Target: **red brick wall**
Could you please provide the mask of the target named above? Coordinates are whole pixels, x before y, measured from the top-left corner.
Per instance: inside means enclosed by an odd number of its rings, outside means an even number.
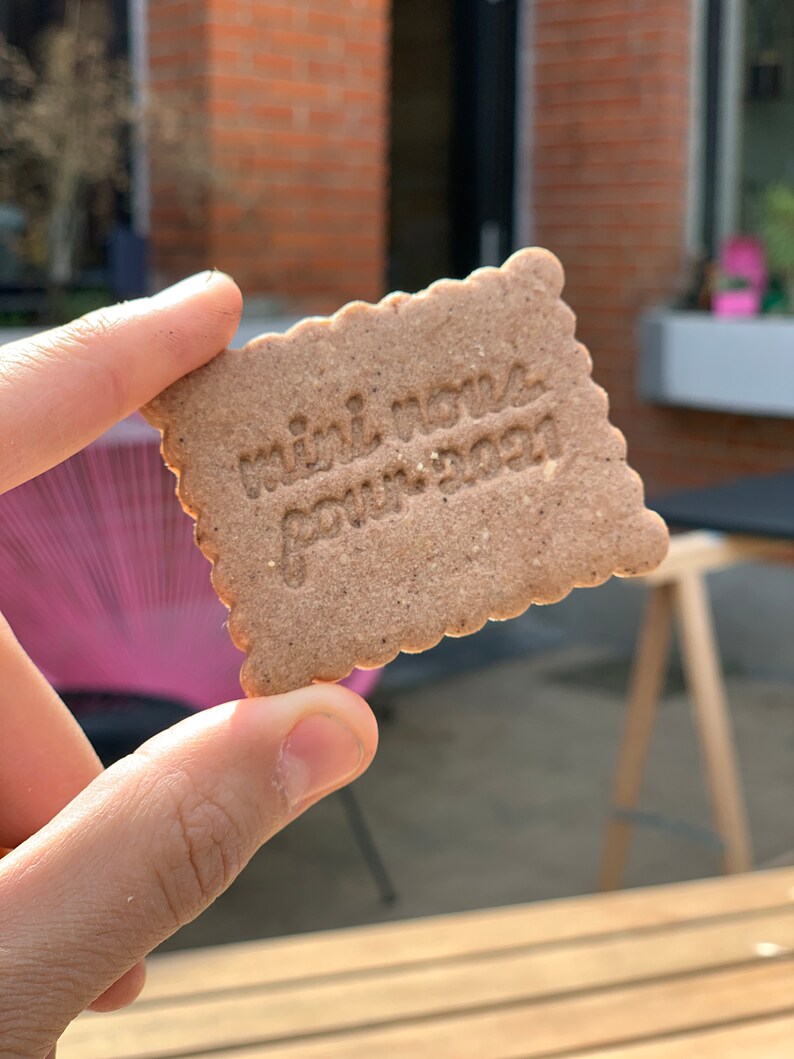
[[[689,106],[690,0],[535,0],[533,20],[534,66],[533,165],[532,182],[536,241],[554,250],[562,258],[567,274],[566,297],[578,315],[580,336],[593,353],[595,377],[610,393],[613,421],[627,434],[631,463],[644,475],[649,491],[725,480],[740,474],[774,470],[790,464],[794,450],[794,422],[696,411],[655,408],[635,397],[636,323],[641,309],[667,301],[677,291],[685,261],[684,252]]]
[[[195,98],[198,108],[209,93],[207,34],[207,0],[155,0],[148,4],[149,81],[153,100],[162,100],[164,105],[180,108],[183,97]],[[152,265],[157,283],[167,282],[206,267],[211,259],[211,231],[185,198],[184,189],[178,185],[175,168],[154,145],[150,160],[151,192],[150,220]]]
[[[165,8],[187,30],[197,25],[195,40],[174,43],[168,76],[183,76],[191,62],[199,67],[213,184],[201,222],[202,231],[188,252],[196,268],[211,264],[233,273],[247,294],[271,295],[299,308],[330,311],[352,297],[376,299],[384,293],[388,53],[388,5],[387,0],[159,0],[150,4],[150,39],[153,77],[165,78],[166,60],[154,50],[163,47]],[[156,262],[170,272],[181,271],[184,254],[176,254],[172,227],[152,228]]]

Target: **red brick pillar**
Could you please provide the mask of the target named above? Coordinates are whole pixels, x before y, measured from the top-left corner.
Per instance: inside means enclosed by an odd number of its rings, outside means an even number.
[[[207,0],[148,0],[145,11],[148,22],[148,87],[153,107],[158,107],[158,101],[178,114],[186,97],[191,97],[199,111],[209,97],[210,87],[207,41]],[[149,224],[153,281],[157,286],[208,266],[212,255],[210,225],[203,222],[186,198],[177,176],[179,163],[174,164],[155,134],[149,157],[151,202]],[[208,133],[205,141],[202,136],[202,147],[206,149],[210,139]]]
[[[592,349],[596,378],[610,393],[613,421],[628,434],[633,462],[652,475],[658,470],[646,442],[634,392],[637,314],[643,309],[669,299],[682,275],[687,182],[689,87],[690,0],[638,0],[630,5],[604,0],[536,0],[534,7],[534,68],[533,191],[537,241],[555,251],[564,261],[567,276],[566,297],[578,315],[580,337]]]
[[[556,251],[566,264],[566,297],[578,315],[580,336],[593,352],[595,378],[609,390],[613,420],[628,437],[631,461],[644,476],[650,492],[729,479],[744,474],[778,470],[789,465],[794,445],[794,421],[652,406],[635,397],[638,316],[644,309],[671,301],[684,276],[690,91],[691,0],[635,0],[631,5],[608,0],[531,0],[534,106],[532,117],[532,190],[536,241]]]
[[[150,0],[150,44],[152,80],[196,78],[206,124],[210,185],[199,225],[184,218],[181,227],[167,195],[161,209],[155,185],[152,231],[155,263],[171,273],[182,271],[188,257],[193,268],[211,264],[233,273],[247,294],[270,295],[289,305],[316,310],[332,310],[350,298],[376,299],[384,293],[388,66],[388,0],[173,0]],[[169,45],[175,22],[187,34],[180,43],[178,29]],[[177,249],[183,235],[186,249]]]

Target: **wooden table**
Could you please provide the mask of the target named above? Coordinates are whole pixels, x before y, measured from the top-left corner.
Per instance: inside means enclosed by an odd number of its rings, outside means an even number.
[[[59,1059],[145,1059],[187,1057],[210,1059],[530,1059],[534,1057],[605,1059],[774,1059],[794,1056],[794,868],[701,882],[475,912],[154,957],[143,998],[128,1011],[108,1016],[86,1015],[71,1026],[58,1050]]]
[[[697,732],[714,825],[710,833],[687,824],[677,824],[678,828],[721,849],[723,869],[728,873],[744,872],[752,868],[752,849],[743,792],[719,654],[705,580],[707,574],[752,561],[791,562],[794,552],[791,541],[764,537],[750,537],[696,530],[672,538],[668,555],[659,568],[632,583],[650,589],[633,661],[624,726],[613,785],[612,812],[608,823],[599,876],[599,890],[617,889],[624,881],[633,829],[636,824],[667,827],[672,823],[661,815],[638,810],[644,771],[667,668],[673,624],[677,624],[687,687],[690,694],[693,728]]]
[[[646,813],[638,807],[644,769],[664,680],[673,623],[677,623],[687,685],[690,693],[694,727],[697,733],[715,827],[709,832],[678,821],[676,829],[718,847],[726,873],[744,872],[753,866],[752,845],[705,578],[708,573],[751,561],[794,562],[794,470],[771,475],[745,478],[720,485],[671,493],[650,503],[672,527],[693,531],[672,539],[668,557],[657,570],[634,583],[648,586],[650,593],[634,659],[623,734],[613,788],[613,810],[607,830],[599,877],[599,889],[616,889],[623,883],[634,824],[669,827],[672,823],[656,812]]]

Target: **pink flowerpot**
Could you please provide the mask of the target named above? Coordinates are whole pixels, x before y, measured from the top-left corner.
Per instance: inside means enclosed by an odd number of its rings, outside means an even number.
[[[751,317],[757,315],[760,310],[761,298],[760,291],[752,289],[736,290],[718,291],[713,294],[712,301],[712,310],[715,315],[722,317]]]
[[[725,275],[745,278],[753,290],[765,291],[768,281],[768,275],[763,242],[755,236],[735,236],[725,241],[720,258],[720,269]]]

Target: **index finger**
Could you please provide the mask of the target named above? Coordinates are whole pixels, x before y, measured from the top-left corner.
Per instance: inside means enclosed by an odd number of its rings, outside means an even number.
[[[122,418],[132,413],[172,382],[205,363],[230,343],[239,323],[243,297],[233,280],[221,272],[211,271],[191,277],[157,295],[93,312],[70,324],[0,347],[0,494],[69,457]]]

